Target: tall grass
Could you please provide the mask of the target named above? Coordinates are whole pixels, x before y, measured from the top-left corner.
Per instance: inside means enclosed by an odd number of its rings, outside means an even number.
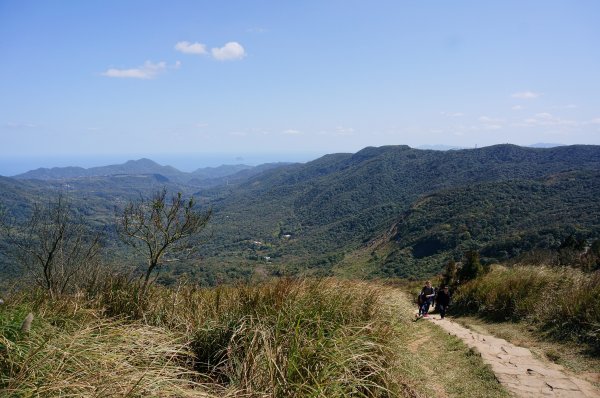
[[[466,313],[476,313],[495,320],[527,321],[538,326],[542,330],[561,338],[569,338],[588,343],[595,350],[600,352],[600,272],[584,273],[578,270],[566,267],[521,266],[508,268],[496,266],[487,274],[463,285],[454,297],[454,306],[456,311]]]
[[[0,344],[5,352],[0,364],[2,371],[0,385],[5,396],[121,396],[142,397],[150,396],[173,397],[191,396],[195,383],[189,378],[190,372],[180,360],[188,354],[181,339],[162,329],[136,324],[127,324],[106,320],[97,320],[67,334],[52,329],[51,325],[45,325],[46,330],[40,330],[25,339],[14,341],[0,336]]]
[[[40,294],[23,294],[9,297],[10,304],[0,310],[0,389],[16,395],[58,395],[204,396],[208,394],[255,397],[384,397],[399,396],[398,376],[393,374],[396,353],[391,349],[395,331],[391,320],[381,310],[383,289],[365,283],[329,280],[279,280],[256,286],[233,286],[205,289],[182,285],[173,289],[152,287],[144,297],[139,294],[138,285],[121,278],[110,278],[96,291],[53,301]],[[29,336],[22,335],[15,328],[22,316],[30,310],[35,314],[34,326]],[[107,391],[99,391],[100,386],[106,386]]]
[[[380,294],[376,289],[365,284],[327,280],[297,280],[285,279],[258,286],[231,286],[212,289],[200,289],[184,286],[171,291],[159,288],[153,288],[147,299],[137,304],[142,308],[129,308],[136,298],[111,295],[100,296],[99,301],[111,315],[125,314],[131,316],[142,314],[146,322],[156,325],[164,325],[191,337],[190,347],[195,354],[195,369],[210,379],[251,395],[282,396],[386,396],[395,389],[394,380],[389,374],[394,354],[385,346],[393,331],[388,320],[379,315]]]

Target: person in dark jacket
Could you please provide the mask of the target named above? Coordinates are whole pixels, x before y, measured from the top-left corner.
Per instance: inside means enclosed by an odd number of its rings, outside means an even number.
[[[446,316],[445,315],[447,309],[450,302],[450,297],[449,290],[447,286],[444,286],[438,293],[436,299],[436,306],[439,308],[439,312],[442,319]]]
[[[431,301],[434,306],[434,312],[439,312],[439,310],[436,298],[439,290],[438,287],[434,287],[434,296],[432,300]]]
[[[429,308],[435,296],[435,292],[432,286],[430,281],[427,281],[420,294],[423,299],[423,304],[422,302],[420,314],[424,317],[428,317]]]

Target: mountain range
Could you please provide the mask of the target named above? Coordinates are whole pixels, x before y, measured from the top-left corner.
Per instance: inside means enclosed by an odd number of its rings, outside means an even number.
[[[273,167],[277,167],[287,163],[271,163],[258,166],[252,166],[241,164],[199,168],[192,172],[183,172],[171,166],[164,166],[146,158],[136,160],[130,160],[121,164],[87,168],[77,167],[38,168],[12,177],[16,179],[23,180],[35,179],[48,181],[57,180],[65,180],[92,177],[106,177],[118,175],[159,175],[175,182],[192,185],[218,185],[222,179],[246,170],[245,175],[252,175]]]
[[[37,195],[67,186],[97,224],[110,222],[116,204],[148,194],[162,186],[197,197],[202,205],[213,208],[213,218],[201,243],[202,269],[191,263],[172,268],[172,274],[188,273],[207,283],[250,277],[256,273],[312,273],[321,275],[340,274],[365,277],[380,276],[420,276],[438,272],[450,258],[459,260],[464,251],[474,249],[481,252],[484,261],[502,261],[536,248],[557,248],[562,240],[571,234],[583,239],[600,238],[600,147],[583,145],[546,148],[526,148],[507,144],[481,148],[445,151],[413,149],[407,146],[368,147],[356,153],[330,154],[304,164],[270,164],[253,167],[241,165],[199,170],[189,174],[143,159],[119,165],[88,169],[70,168],[36,170],[11,178],[0,178],[0,198],[7,208],[26,210],[20,198],[32,199]]]
[[[406,276],[439,270],[447,258],[460,255],[463,249],[472,247],[482,249],[525,231],[534,231],[549,228],[544,217],[528,217],[533,221],[520,223],[522,213],[535,212],[536,208],[528,207],[532,196],[516,192],[510,196],[502,195],[509,188],[524,186],[533,191],[541,204],[550,203],[555,207],[552,222],[553,242],[529,242],[530,248],[539,245],[551,246],[571,232],[596,236],[600,220],[598,175],[600,171],[600,146],[575,146],[546,149],[524,148],[512,145],[499,145],[485,148],[442,152],[414,149],[404,146],[370,147],[353,154],[328,155],[309,163],[292,165],[265,172],[241,184],[221,198],[213,199],[215,211],[215,232],[219,242],[233,252],[244,253],[243,258],[252,258],[252,241],[268,242],[274,249],[258,253],[285,263],[297,263],[300,268],[319,268],[344,272],[345,258],[355,261],[354,254],[382,239],[393,244],[369,259],[368,274],[379,274],[384,264],[394,263],[394,274]],[[417,205],[431,195],[446,195],[462,206],[466,203],[474,212],[482,212],[481,205],[486,204],[485,216],[498,215],[510,219],[509,227],[498,231],[496,235],[483,239],[479,230],[470,226],[453,225],[452,236],[471,233],[471,239],[457,239],[442,248],[420,244],[413,253],[412,248],[437,233],[436,228],[450,222],[449,205],[439,201],[422,213]],[[564,211],[567,206],[587,207],[592,215],[583,219],[573,219],[570,212]],[[397,228],[408,215],[414,220],[408,230],[399,228],[399,233],[384,237],[390,229]],[[533,188],[548,186],[548,181],[564,181],[553,190]],[[521,213],[507,212],[506,204],[522,209]],[[552,200],[555,195],[573,200]],[[408,254],[399,257],[396,253],[404,250]],[[589,186],[579,184],[585,178]],[[490,258],[502,257],[490,252]],[[433,217],[427,223],[424,216]]]

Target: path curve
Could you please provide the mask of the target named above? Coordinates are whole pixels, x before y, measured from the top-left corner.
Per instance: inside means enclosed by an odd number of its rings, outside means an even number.
[[[466,343],[466,345],[477,350],[481,355],[484,362],[490,365],[499,382],[518,397],[582,397],[587,398],[600,397],[600,391],[587,381],[566,374],[560,365],[542,362],[534,358],[530,350],[512,344],[503,339],[477,333],[458,324],[448,319],[441,319],[437,317],[429,317],[431,321],[451,334],[456,336]]]

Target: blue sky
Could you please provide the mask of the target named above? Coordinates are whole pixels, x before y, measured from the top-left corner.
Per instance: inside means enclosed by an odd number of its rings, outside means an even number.
[[[600,2],[594,1],[308,1],[0,1],[0,155],[3,159],[114,156],[179,156],[276,154],[283,160],[289,155],[353,152],[367,146],[406,144],[413,146],[440,144],[470,147],[509,142],[522,145],[544,142],[571,144],[600,144]]]

